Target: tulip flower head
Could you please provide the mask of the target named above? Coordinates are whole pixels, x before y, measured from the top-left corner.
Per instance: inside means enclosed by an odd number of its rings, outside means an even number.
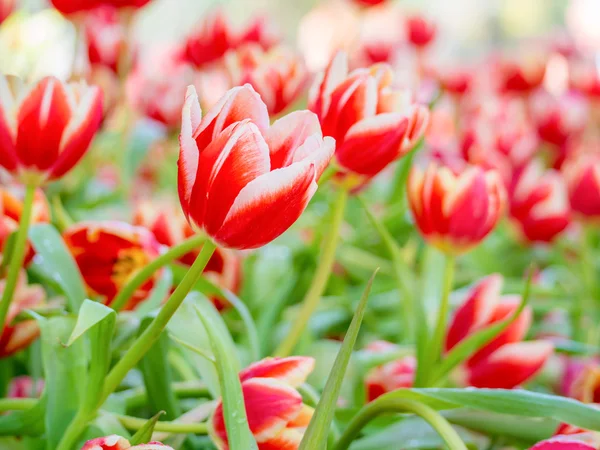
[[[470,357],[464,365],[466,385],[477,387],[511,389],[527,381],[541,369],[553,351],[553,345],[547,341],[536,341],[522,342],[531,324],[532,318],[531,308],[526,307],[512,324],[490,342]],[[462,304],[456,311],[451,321],[446,338],[445,349],[449,351],[470,335],[512,316],[519,306],[521,300],[519,296],[500,296],[503,280],[500,275],[496,274],[484,278],[470,290]]]
[[[270,125],[267,107],[250,84],[230,90],[202,119],[195,88],[189,87],[184,107],[180,140],[179,174],[178,183],[180,202],[187,219],[195,230],[202,230],[216,242],[227,248],[250,249],[265,245],[286,231],[299,217],[316,191],[317,181],[329,163],[335,148],[334,139],[323,137],[316,115],[307,111],[298,111],[285,116]]]
[[[51,0],[52,6],[65,15],[72,15],[77,13],[89,11],[101,6],[111,6],[115,8],[130,8],[137,9],[142,7],[149,3],[152,0]]]
[[[570,79],[570,87],[576,91],[584,95],[588,98],[594,100],[600,100],[600,74],[595,63],[578,61],[573,64],[569,71]]]
[[[368,402],[372,401],[384,394],[402,388],[409,388],[413,386],[417,363],[415,357],[411,355],[376,367],[368,372],[365,378],[365,384]],[[397,346],[388,342],[382,341],[375,341],[367,346],[366,351],[375,354],[397,350]]]
[[[111,435],[109,436],[93,439],[85,443],[81,450],[173,450],[172,447],[163,444],[159,442],[150,442],[147,444],[143,444],[132,446],[127,439],[124,438],[117,435]]]
[[[437,30],[436,26],[425,18],[421,16],[411,16],[406,20],[407,37],[408,41],[417,49],[421,50],[431,45],[435,38]]]
[[[549,95],[540,95],[532,99],[532,111],[540,139],[545,142],[560,147],[564,146],[568,141],[580,135],[584,130],[587,123],[589,112],[584,100],[582,97],[575,95],[565,95],[558,98],[554,98]]]
[[[253,364],[242,371],[240,377],[247,416],[250,430],[257,442],[259,450],[283,449],[290,450],[297,450],[306,428],[312,417],[313,409],[303,403],[300,393],[296,390],[306,379],[314,367],[314,359],[307,357],[289,357],[285,358],[267,358]],[[223,450],[227,448],[228,442],[224,419],[222,403],[219,401],[210,422],[212,438],[219,449]]]
[[[525,52],[514,57],[504,57],[499,60],[496,71],[499,77],[499,87],[501,92],[511,93],[521,95],[529,94],[542,85],[546,70],[546,65],[547,61],[545,56],[538,52]]]
[[[63,176],[83,157],[99,127],[102,119],[102,93],[97,87],[89,87],[84,84],[66,84],[53,77],[44,78],[27,90],[17,77],[0,75],[0,166],[26,184],[40,184],[45,181],[57,179]]]
[[[566,181],[569,193],[570,204],[573,212],[582,218],[595,220],[600,218],[600,155],[596,154],[588,154],[582,153],[566,163],[562,171]]]
[[[359,184],[375,176],[391,163],[411,150],[423,135],[428,122],[429,112],[425,106],[414,104],[410,92],[392,89],[393,72],[389,66],[381,64],[348,73],[348,64],[346,54],[341,52],[334,57],[325,71],[319,75],[312,87],[309,96],[309,108],[316,113],[320,120],[324,135],[334,137],[336,141],[336,159],[343,172],[359,180]]]
[[[424,238],[432,245],[449,254],[461,254],[475,247],[493,230],[503,213],[506,201],[506,193],[499,174],[495,170],[486,171],[480,167],[467,165],[455,170],[433,162],[424,170],[415,166],[410,172],[408,184],[408,196],[410,205],[417,227]]]
[[[7,398],[30,398],[32,397],[39,398],[43,391],[45,383],[43,379],[34,380],[32,377],[25,375],[14,377],[10,382],[7,393]]]
[[[138,271],[159,255],[159,245],[151,232],[142,227],[135,227],[125,223],[110,221],[102,222],[83,222],[72,226],[64,232],[63,237],[77,264],[84,280],[92,294],[99,295],[105,299],[105,303],[109,305],[119,291],[131,278]],[[124,309],[132,310],[147,297],[160,273],[156,272],[154,276],[138,288]]]
[[[509,194],[510,214],[521,238],[529,242],[550,242],[566,229],[570,222],[571,213],[566,185],[563,176],[553,169],[545,170],[538,161],[532,161],[516,175]]]
[[[116,74],[122,53],[127,50],[127,35],[126,28],[120,20],[117,8],[108,6],[104,6],[95,9],[85,16],[84,25],[89,59],[91,66],[103,66],[109,69]]]
[[[17,231],[22,213],[23,205],[24,189],[20,186],[12,185],[8,187],[0,187],[0,254],[4,251],[4,247],[9,237],[13,232]],[[31,218],[31,223],[46,223],[50,221],[50,209],[46,198],[42,190],[38,189],[34,195]],[[24,265],[27,265],[34,256],[34,252],[30,245],[25,255]]]
[[[261,97],[267,106],[270,115],[278,114],[287,108],[299,97],[306,85],[309,75],[301,56],[283,45],[276,46],[267,51],[263,50],[259,44],[248,44],[234,51],[228,52],[225,56],[226,64],[234,85],[251,84]]]
[[[7,18],[11,15],[15,8],[16,2],[16,0],[0,0],[0,24]]]
[[[42,287],[38,285],[28,285],[26,271],[22,271],[19,276],[13,298],[9,308],[5,325],[0,335],[0,358],[4,358],[13,354],[29,346],[39,336],[39,327],[35,319],[27,320],[12,324],[15,318],[23,311],[43,306],[46,304],[46,294]],[[6,279],[0,280],[0,294],[4,291],[6,284]]]

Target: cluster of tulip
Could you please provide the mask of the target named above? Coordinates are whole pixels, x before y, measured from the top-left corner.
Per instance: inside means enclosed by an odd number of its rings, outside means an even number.
[[[49,4],[71,22],[89,63],[67,82],[51,76],[30,83],[0,72],[0,393],[0,447],[9,449],[88,450],[232,449],[283,450],[370,448],[529,448],[537,450],[591,450],[600,448],[600,328],[600,289],[597,283],[597,220],[600,216],[600,73],[590,52],[571,40],[546,40],[466,66],[442,67],[434,51],[440,31],[436,24],[387,0],[325,0],[301,20],[297,51],[262,16],[236,28],[222,9],[207,14],[183,42],[148,60],[130,30],[137,9],[152,6],[152,0],[51,0]],[[0,24],[13,20],[14,0],[0,0]],[[371,427],[364,426],[383,413],[405,413]],[[358,305],[356,290],[367,287]]]

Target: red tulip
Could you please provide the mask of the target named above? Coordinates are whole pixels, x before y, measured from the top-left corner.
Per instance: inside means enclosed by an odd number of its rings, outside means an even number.
[[[506,92],[520,94],[528,94],[541,86],[545,75],[546,67],[546,57],[540,53],[531,53],[526,55],[520,55],[514,58],[510,58],[506,57],[499,60],[498,65],[495,69],[499,78],[499,86],[501,91]]]
[[[141,444],[132,447],[128,440],[117,435],[109,436],[93,439],[86,442],[81,450],[173,450],[172,447],[163,444],[159,442],[151,442],[147,444]]]
[[[414,46],[419,49],[423,49],[431,44],[435,38],[437,30],[435,24],[420,16],[413,16],[406,19],[407,37],[408,41]]]
[[[235,49],[244,44],[251,43],[256,43],[266,50],[280,41],[279,36],[270,27],[270,23],[263,17],[257,18],[241,30],[235,30],[222,10],[216,10],[205,18],[196,28],[192,34],[188,37],[183,50],[183,58],[197,67],[202,67],[219,61],[229,49]]]
[[[324,135],[334,137],[337,143],[336,158],[343,171],[353,174],[362,182],[378,174],[389,164],[412,149],[416,143],[423,135],[428,121],[429,113],[426,107],[412,103],[410,92],[391,89],[393,73],[388,65],[375,65],[368,69],[357,69],[349,74],[346,55],[340,52],[334,58],[326,70],[317,79],[311,90],[308,107],[318,115]]]
[[[413,386],[414,378],[416,370],[416,359],[412,356],[407,356],[398,360],[390,362],[372,369],[366,375],[365,382],[368,402],[372,401],[384,394],[402,388],[409,388]],[[395,345],[384,341],[376,341],[368,345],[366,350],[372,353],[378,353],[392,351],[398,348]]]
[[[9,308],[4,328],[0,335],[0,359],[9,356],[29,346],[39,336],[39,326],[35,320],[27,320],[12,324],[15,318],[23,311],[40,307],[45,305],[46,294],[42,287],[38,285],[28,285],[25,271],[22,271],[19,276],[13,298]],[[5,279],[0,281],[0,294],[4,291],[6,283]]]
[[[572,438],[562,437],[555,437],[539,442],[529,449],[531,450],[596,450],[597,447],[578,440]]]
[[[23,205],[24,189],[20,186],[13,185],[9,187],[0,187],[0,253],[3,253],[6,241],[13,232],[17,231],[21,217]],[[50,222],[50,209],[46,197],[39,188],[35,193],[31,216],[31,224]],[[24,264],[28,265],[34,255],[33,249],[28,245],[25,255]]]
[[[84,280],[92,293],[103,297],[108,306],[119,291],[131,278],[139,270],[159,255],[159,245],[151,232],[144,228],[132,226],[123,222],[104,221],[102,222],[84,222],[74,225],[65,231],[63,235],[66,243],[75,259]],[[160,275],[158,271],[153,277],[138,288],[124,309],[133,310],[141,302],[146,299],[154,284],[154,280]]]
[[[449,167],[441,167],[432,162],[425,171],[417,167],[413,168],[409,176],[408,189],[409,202],[419,231],[430,244],[445,252],[459,254],[467,251],[480,243],[493,229],[503,213],[506,195],[505,190],[499,175],[495,170],[487,171],[475,166],[469,166],[454,172]]]
[[[7,394],[7,398],[27,398],[34,397],[39,398],[44,390],[44,379],[37,379],[34,386],[34,379],[29,376],[23,375],[13,378],[10,382]]]
[[[553,351],[552,343],[545,341],[536,341],[522,342],[532,321],[532,310],[527,306],[516,320],[493,340],[475,353],[465,362],[466,382],[469,386],[495,388],[513,388],[527,381],[539,371]],[[471,289],[463,303],[454,314],[447,334],[445,347],[447,352],[468,336],[512,316],[518,307],[521,300],[519,296],[500,296],[503,279],[497,274],[486,277]]]
[[[225,56],[227,66],[234,85],[251,84],[265,103],[270,114],[274,115],[278,114],[290,106],[299,97],[306,85],[309,75],[301,56],[283,45],[276,46],[267,51],[263,50],[259,44],[249,44],[234,51],[228,52]]]
[[[577,62],[573,64],[569,71],[571,88],[581,93],[591,99],[600,99],[600,73],[594,63]]]
[[[560,147],[565,145],[567,141],[581,134],[584,130],[588,121],[589,113],[587,106],[581,97],[574,95],[567,95],[557,98],[547,95],[541,95],[533,98],[531,107],[533,118],[536,124],[540,139],[546,142]]]
[[[103,66],[108,68],[116,74],[118,71],[118,66],[122,56],[123,52],[127,51],[127,33],[124,25],[121,23],[117,9],[109,6],[102,6],[91,11],[86,16],[84,20],[84,26],[89,60],[92,66]]]
[[[0,24],[7,18],[11,15],[15,8],[16,4],[16,0],[0,0]]]
[[[595,449],[600,448],[600,432],[588,430],[565,423],[561,423],[555,431],[554,438],[565,439],[565,440],[569,439],[591,445]]]
[[[58,179],[71,169],[84,155],[100,125],[102,118],[102,92],[97,88],[79,84],[66,84],[52,77],[44,78],[27,91],[16,77],[0,76],[0,166],[26,183],[40,183],[47,180]]]
[[[385,3],[389,0],[353,0],[357,5],[368,7],[380,5]]]
[[[188,220],[196,230],[203,230],[215,241],[228,248],[249,249],[265,245],[286,231],[301,215],[317,188],[317,181],[328,164],[334,152],[335,144],[332,138],[323,138],[317,117],[308,111],[298,111],[283,117],[269,126],[269,117],[266,106],[251,85],[231,89],[221,101],[202,118],[195,89],[189,88],[183,112],[179,165],[179,195],[182,208]]]
[[[181,126],[181,112],[187,87],[196,82],[196,75],[191,66],[187,64],[168,61],[155,70],[149,70],[143,67],[136,68],[129,76],[126,83],[126,91],[128,100],[131,106],[141,114],[166,126],[171,129],[175,129]]]
[[[449,68],[444,68],[436,71],[435,75],[444,91],[455,96],[460,97],[470,91],[474,83],[474,76],[472,68],[458,67],[453,67]]]
[[[267,358],[251,365],[240,373],[246,412],[250,429],[257,442],[259,450],[297,450],[306,428],[313,414],[313,409],[303,403],[302,397],[296,389],[304,382],[314,367],[314,359],[306,357],[289,357],[287,358]],[[219,401],[212,417],[211,425],[215,443],[219,449],[227,449],[228,441],[224,420],[222,403]]]
[[[157,204],[148,202],[140,205],[134,217],[134,224],[148,228],[154,235],[160,244],[171,247],[194,235],[193,231],[179,208],[172,207],[172,203]],[[204,269],[203,276],[218,286],[234,293],[238,293],[241,283],[241,276],[242,262],[240,256],[235,252],[227,249],[217,248]],[[179,261],[186,265],[192,265],[200,251],[199,247],[182,256]],[[210,299],[220,311],[228,306],[225,300],[215,296]]]
[[[530,242],[550,242],[568,226],[570,221],[570,207],[565,182],[560,173],[552,169],[544,171],[543,167],[537,161],[533,161],[516,174],[509,194],[510,215],[522,238]]]
[[[588,154],[582,153],[566,163],[563,169],[563,173],[568,187],[571,208],[576,213],[585,218],[594,219],[600,218],[600,154]]]
[[[561,393],[564,395],[586,403],[592,403],[596,404],[600,403],[600,366],[597,360],[591,358],[587,359],[577,358],[565,358],[564,372],[562,376]]]
[[[89,11],[97,7],[105,5],[111,6],[117,8],[141,8],[147,4],[152,0],[51,0],[52,5],[60,12],[66,15],[74,14],[80,12]]]

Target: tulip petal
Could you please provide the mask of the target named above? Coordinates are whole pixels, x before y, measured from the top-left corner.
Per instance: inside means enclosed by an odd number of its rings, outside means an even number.
[[[17,168],[18,162],[16,151],[16,128],[15,119],[12,115],[15,105],[15,100],[9,84],[15,83],[16,77],[13,77],[0,75],[0,165],[9,171],[13,171]]]
[[[16,143],[16,151],[19,159],[24,166],[34,167],[39,171],[46,171],[56,160],[58,156],[62,135],[71,117],[71,105],[66,91],[62,83],[55,78],[49,77],[42,80],[34,87],[21,104],[18,115],[18,133]]]
[[[117,435],[111,435],[109,436],[103,437],[90,440],[86,442],[81,450],[126,450],[131,448],[129,441]]]
[[[294,429],[285,429],[276,437],[265,442],[260,444],[260,450],[297,450],[299,447],[303,437],[303,433],[298,430]]]
[[[51,178],[58,178],[63,175],[73,167],[83,156],[88,148],[102,121],[103,112],[102,99],[102,91],[96,87],[90,87],[86,91],[83,97],[80,101],[62,136],[58,158],[53,166],[49,176]]]
[[[236,87],[228,91],[221,99],[206,115],[203,119],[198,130],[195,135],[197,145],[201,153],[220,133],[232,124],[248,119],[259,129],[261,133],[266,131],[269,126],[269,117],[266,105],[251,85],[245,84],[244,86]]]
[[[240,373],[240,378],[242,382],[249,379],[260,378],[274,378],[286,383],[294,387],[298,387],[305,382],[307,377],[314,368],[315,362],[314,358],[298,356],[299,357],[275,358],[267,358],[257,362],[249,366]]]
[[[278,169],[257,178],[240,191],[231,208],[220,230],[215,236],[216,240],[231,248],[246,249],[256,248],[266,244],[285,232],[300,216],[317,189],[315,178],[316,173],[315,164],[306,160],[281,169]]]
[[[320,73],[311,87],[309,94],[308,108],[314,112],[322,119],[325,117],[329,110],[331,99],[331,95],[334,90],[344,79],[348,74],[348,57],[345,52],[339,51],[334,56],[327,67],[324,72]]]
[[[196,224],[205,228],[208,233],[212,235],[220,228],[234,202],[244,187],[257,178],[269,172],[270,167],[269,150],[257,126],[248,119],[241,122],[233,124],[221,133],[200,155],[198,170],[190,201],[190,215]]]
[[[185,101],[182,112],[182,125],[180,137],[180,150],[178,164],[178,189],[180,201],[187,219],[189,216],[189,204],[196,175],[198,170],[199,152],[196,142],[193,137],[195,130],[199,126],[201,118],[201,112],[198,97],[194,87],[190,86],[187,90]]]
[[[296,151],[293,159],[293,163],[297,163],[308,159],[314,163],[316,171],[315,179],[318,181],[322,174],[328,166],[335,152],[335,141],[333,138],[329,137],[322,138],[320,133],[308,137],[304,143]]]
[[[508,344],[501,347],[489,356],[470,369],[468,380],[470,385],[477,387],[511,389],[525,382],[539,371],[553,351],[553,345],[546,341],[531,341]]]
[[[386,113],[367,118],[353,125],[348,131],[343,142],[336,151],[336,157],[340,165],[353,172],[369,176],[373,176],[377,174],[400,155],[402,141],[409,121],[401,113]]]
[[[503,277],[497,273],[486,277],[470,290],[466,300],[457,310],[453,318],[447,334],[446,343],[446,350],[450,350],[459,342],[471,333],[480,329],[488,323],[499,301],[503,281]]]
[[[316,134],[322,137],[321,128],[317,116],[313,113],[309,111],[295,111],[274,122],[273,124],[265,134],[265,139],[268,145],[271,157],[271,170],[278,169],[290,165],[293,159],[296,149],[302,145],[308,137]]]
[[[554,437],[547,440],[542,441],[534,445],[530,450],[595,450],[596,447],[581,441],[576,440],[572,438]]]
[[[256,378],[242,382],[242,388],[247,416],[250,429],[258,443],[265,442],[275,437],[302,411],[302,398],[297,391],[285,383],[274,379],[262,379]],[[220,439],[227,443],[226,430],[224,420],[222,403],[219,403],[215,409],[212,426],[215,432]]]

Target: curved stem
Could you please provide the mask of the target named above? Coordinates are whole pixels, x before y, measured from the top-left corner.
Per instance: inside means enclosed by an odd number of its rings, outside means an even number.
[[[116,311],[120,311],[127,303],[139,287],[143,285],[147,280],[151,278],[156,271],[191,251],[202,246],[206,239],[204,235],[196,235],[172,247],[166,252],[152,261],[142,269],[137,272],[122,288],[116,296],[110,306]]]
[[[35,195],[35,185],[29,184],[25,187],[25,194],[19,226],[10,260],[6,282],[0,304],[0,330],[4,329],[11,302],[12,302],[20,271],[23,267],[27,242],[28,232],[31,220],[33,204]]]
[[[316,272],[309,290],[303,300],[301,309],[297,318],[293,323],[290,330],[275,352],[275,356],[282,357],[288,356],[294,349],[307,325],[310,318],[316,309],[320,299],[325,289],[334,265],[337,245],[339,240],[340,230],[343,221],[345,209],[348,197],[348,192],[346,188],[340,186],[338,194],[333,204],[333,212],[328,232],[325,236],[325,243],[317,268]]]
[[[22,411],[27,410],[33,408],[37,404],[39,400],[34,398],[2,398],[0,401],[0,412],[13,411]]]
[[[370,403],[363,408],[357,414],[350,423],[334,448],[334,450],[346,450],[352,442],[363,428],[372,420],[382,414],[391,413],[412,413],[418,415],[431,425],[444,441],[450,450],[466,450],[467,448],[456,431],[452,427],[439,413],[428,406],[415,400],[404,399],[389,394],[381,397]]]
[[[439,308],[437,321],[434,333],[428,346],[428,352],[430,356],[428,359],[428,364],[426,364],[422,373],[425,374],[425,385],[427,385],[429,375],[432,373],[433,368],[440,360],[442,355],[444,339],[445,339],[449,309],[449,297],[453,286],[455,263],[455,257],[446,254],[446,262],[444,272],[441,302]]]
[[[208,434],[208,428],[207,424],[203,422],[197,423],[187,423],[172,421],[174,422],[165,421],[163,422],[159,421],[155,423],[154,432],[162,432],[184,434],[195,434],[204,435]],[[124,427],[129,430],[138,430],[145,426],[148,420],[129,416],[115,415],[115,416]]]

